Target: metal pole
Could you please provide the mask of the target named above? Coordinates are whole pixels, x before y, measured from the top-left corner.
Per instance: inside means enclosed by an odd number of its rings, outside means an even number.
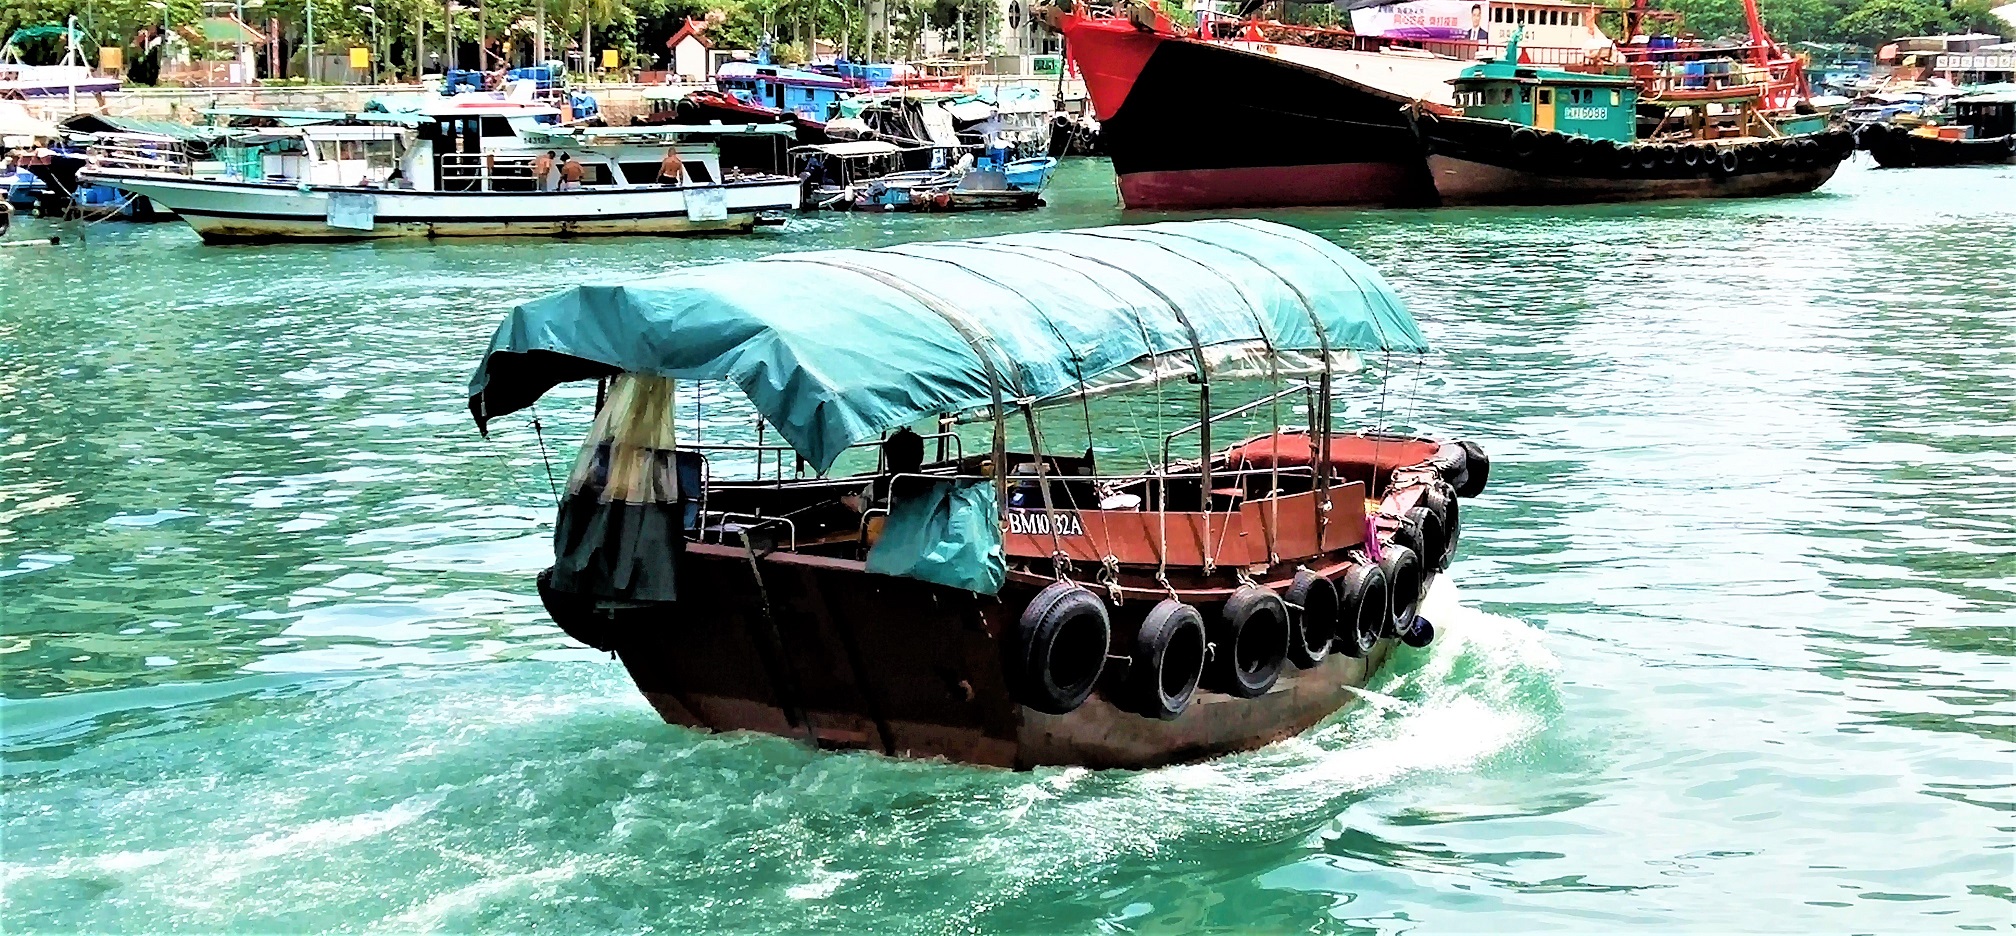
[[[415,80],[417,84],[425,70],[424,25],[425,0],[415,0],[415,48],[414,52],[415,70]]]
[[[444,0],[444,30],[445,40],[444,73],[456,70],[458,66],[456,51],[453,18],[455,7],[453,0]]]
[[[536,8],[536,30],[533,67],[542,66],[546,59],[546,0],[535,0]]]
[[[234,9],[234,16],[236,20],[236,29],[238,37],[237,54],[240,67],[245,73],[241,75],[241,83],[250,84],[252,76],[250,72],[254,71],[249,60],[249,50],[245,40],[245,27],[243,15],[243,0],[235,0]]]
[[[83,64],[81,53],[78,49],[75,36],[75,23],[76,17],[72,15],[66,19],[66,47],[65,62],[73,53],[78,56],[78,64]],[[70,109],[74,113],[76,109],[76,87],[75,72],[66,68],[66,74],[71,75],[68,91]]]
[[[317,72],[315,59],[316,51],[314,36],[314,0],[306,0],[307,60],[307,68],[308,78],[311,83],[316,82]]]

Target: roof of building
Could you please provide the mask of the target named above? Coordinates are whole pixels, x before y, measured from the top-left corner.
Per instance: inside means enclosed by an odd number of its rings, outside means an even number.
[[[675,48],[683,39],[691,38],[700,43],[704,48],[713,49],[713,43],[702,32],[708,24],[703,20],[697,20],[687,17],[679,30],[666,40],[667,48]]]

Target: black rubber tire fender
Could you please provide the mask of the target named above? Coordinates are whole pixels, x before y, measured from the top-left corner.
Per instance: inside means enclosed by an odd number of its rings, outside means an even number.
[[[1447,538],[1442,516],[1423,503],[1409,510],[1407,516],[1409,524],[1417,530],[1418,546],[1413,547],[1427,569],[1433,569],[1447,548]]]
[[[1633,154],[1636,168],[1640,171],[1649,171],[1656,170],[1659,166],[1659,158],[1655,149],[1649,145],[1639,145],[1630,150]]]
[[[1428,463],[1437,473],[1442,480],[1459,487],[1465,482],[1468,472],[1466,450],[1458,442],[1440,442],[1435,455],[1430,458]]]
[[[1340,588],[1338,637],[1335,649],[1344,655],[1356,658],[1366,656],[1382,634],[1389,616],[1390,597],[1383,571],[1375,563],[1358,563],[1342,578]]]
[[[1447,569],[1456,554],[1461,532],[1460,511],[1460,502],[1453,488],[1445,484],[1434,487],[1422,497],[1422,506],[1433,512],[1440,518],[1443,534],[1443,547],[1439,554],[1431,557],[1429,565],[1437,571]]]
[[[1689,169],[1695,169],[1701,167],[1703,160],[1701,147],[1691,144],[1683,147],[1679,157],[1682,164]]]
[[[1825,160],[1820,143],[1812,138],[1798,140],[1794,147],[1797,154],[1797,164],[1804,166],[1816,166]]]
[[[1395,544],[1385,547],[1379,566],[1388,583],[1389,593],[1389,615],[1383,636],[1396,636],[1407,629],[1418,608],[1425,583],[1425,571],[1418,553],[1404,545]]]
[[[1205,686],[1239,698],[1257,698],[1273,687],[1285,665],[1289,641],[1289,623],[1286,605],[1273,590],[1259,585],[1245,585],[1235,590],[1222,609],[1211,635],[1213,650],[1205,669]]]
[[[1670,167],[1676,165],[1680,158],[1680,147],[1673,144],[1657,144],[1656,148],[1659,162],[1662,166]]]
[[[1206,625],[1203,616],[1192,606],[1170,598],[1158,602],[1147,614],[1136,637],[1131,654],[1126,690],[1128,708],[1141,716],[1163,720],[1174,720],[1189,706],[1200,684],[1207,655]]]
[[[1515,155],[1522,158],[1527,158],[1533,156],[1540,146],[1540,134],[1532,128],[1523,126],[1514,129],[1508,139],[1508,149]]]
[[[1456,487],[1458,496],[1466,498],[1473,498],[1479,495],[1486,487],[1489,480],[1491,464],[1489,457],[1477,443],[1465,440],[1458,443],[1464,448],[1466,455],[1465,467],[1466,471],[1464,482]]]
[[[1061,580],[1045,587],[1028,605],[1019,618],[1008,647],[1007,672],[1009,689],[1018,702],[1038,711],[1059,716],[1076,710],[1091,694],[1103,669],[1111,637],[1110,621],[1103,601],[1088,588]]]
[[[1308,669],[1320,664],[1328,654],[1336,636],[1339,604],[1336,586],[1327,579],[1307,569],[1300,569],[1283,597],[1291,624],[1288,644],[1287,659],[1300,669]]]
[[[1724,174],[1736,175],[1743,165],[1743,158],[1736,147],[1728,147],[1721,150],[1716,157],[1718,166]]]

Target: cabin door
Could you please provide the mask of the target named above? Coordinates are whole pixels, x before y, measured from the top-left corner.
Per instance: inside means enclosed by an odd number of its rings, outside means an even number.
[[[1556,125],[1556,113],[1554,105],[1554,89],[1544,87],[1537,90],[1535,102],[1535,126],[1539,129],[1549,131],[1554,130]]]

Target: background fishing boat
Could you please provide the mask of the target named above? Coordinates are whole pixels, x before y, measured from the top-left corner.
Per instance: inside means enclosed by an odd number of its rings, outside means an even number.
[[[1444,204],[1552,204],[1681,198],[1766,196],[1810,191],[1825,183],[1854,149],[1854,136],[1844,129],[1788,135],[1758,108],[1767,88],[1758,81],[1721,82],[1704,68],[1700,83],[1661,88],[1648,98],[1641,81],[1627,71],[1567,70],[1521,64],[1516,34],[1501,59],[1469,66],[1454,82],[1455,114],[1417,106],[1409,110],[1427,151],[1426,161],[1439,201]]]
[[[572,236],[749,231],[766,216],[798,207],[799,181],[788,176],[740,174],[722,167],[714,140],[727,135],[784,140],[791,130],[783,125],[616,128],[555,126],[553,108],[496,101],[450,100],[425,113],[275,115],[272,122],[297,123],[227,140],[225,157],[236,166],[232,176],[212,179],[166,169],[109,167],[89,169],[81,178],[145,196],[176,212],[209,242],[463,236]],[[560,191],[554,177],[535,179],[534,168],[546,152],[581,165],[581,185]],[[684,180],[680,185],[659,184],[660,163],[670,149],[684,159]]]
[[[1899,123],[1872,123],[1858,131],[1859,145],[1868,150],[1879,165],[1887,167],[1941,166],[1971,164],[2004,164],[2016,162],[2016,88],[1956,97],[1946,105],[1947,117],[1908,125]]]

